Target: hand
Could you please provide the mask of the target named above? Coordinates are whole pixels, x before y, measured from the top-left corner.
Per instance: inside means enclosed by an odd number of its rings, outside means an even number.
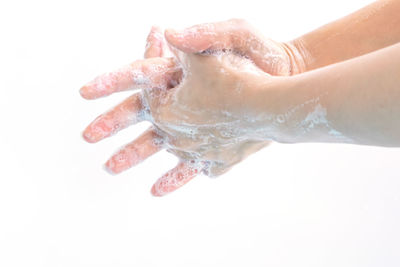
[[[200,173],[212,176],[220,175],[252,153],[269,144],[265,139],[253,134],[249,134],[251,129],[255,134],[259,128],[253,122],[256,114],[247,113],[252,111],[251,100],[244,106],[243,99],[254,99],[255,91],[248,88],[254,88],[250,81],[256,81],[267,76],[246,60],[227,54],[216,56],[206,56],[179,54],[179,61],[173,58],[153,58],[137,61],[119,70],[99,76],[81,89],[81,95],[89,100],[123,90],[145,88],[140,92],[135,94],[108,112],[100,116],[85,129],[83,136],[89,142],[96,142],[117,132],[130,125],[143,120],[151,121],[154,125],[134,141],[121,149],[107,161],[106,166],[112,173],[118,173],[135,165],[164,148],[178,156],[181,160],[179,164],[160,178],[152,188],[153,195],[162,195],[178,188]],[[164,43],[155,47],[152,43],[161,44],[154,37],[154,33],[149,36],[150,44],[146,52],[147,56],[164,53]],[[238,93],[232,97],[232,88],[236,88]],[[250,68],[252,73],[246,72]],[[243,120],[243,116],[249,118]]]
[[[170,29],[166,30],[165,35],[168,42],[177,48],[187,53],[195,53],[213,50],[228,50],[251,59],[260,69],[272,75],[281,76],[286,76],[300,73],[305,71],[304,59],[305,51],[300,51],[301,46],[292,44],[292,42],[284,43],[265,38],[254,28],[248,23],[241,19],[232,19],[226,21],[196,25],[181,31],[177,31]]]
[[[94,99],[108,95],[114,92],[133,89],[142,87],[143,85],[140,81],[140,73],[148,73],[149,69],[145,70],[146,66],[164,67],[168,67],[168,60],[162,60],[161,57],[172,54],[167,45],[161,30],[159,27],[153,26],[147,38],[144,58],[159,58],[154,60],[142,61],[135,62],[116,71],[104,74],[99,76],[81,88],[80,92],[83,97],[87,99]],[[146,112],[142,103],[142,98],[140,94],[135,94],[107,112],[97,117],[83,132],[83,136],[86,141],[92,143],[102,140],[135,123],[145,120],[144,115]],[[149,157],[153,154],[163,149],[163,142],[161,137],[156,132],[153,126],[151,127],[136,139],[123,147],[117,152],[106,162],[105,166],[108,171],[113,174],[117,174],[134,166]],[[170,187],[171,191],[175,190],[195,176],[189,176],[190,167],[180,163],[177,167],[171,170],[162,176],[158,181],[166,181],[170,184],[175,184],[175,188]],[[174,179],[179,171],[186,171],[185,177],[181,180],[180,184],[174,183]],[[140,71],[135,74],[135,69],[140,69],[143,65],[143,72]],[[162,72],[161,70],[158,77],[162,77]]]

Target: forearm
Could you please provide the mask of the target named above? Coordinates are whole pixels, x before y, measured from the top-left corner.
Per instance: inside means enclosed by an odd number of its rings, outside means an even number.
[[[288,47],[291,48],[294,62],[301,67],[303,72],[307,71],[352,58],[386,47],[394,44],[400,41],[400,0],[381,0],[373,3],[358,11],[324,26],[287,43]]]
[[[286,128],[291,130],[293,142],[341,142],[370,145],[385,146],[400,146],[400,43],[372,53],[350,60],[305,73],[289,78],[289,85],[287,92],[287,111],[294,107],[300,107],[290,114]]]

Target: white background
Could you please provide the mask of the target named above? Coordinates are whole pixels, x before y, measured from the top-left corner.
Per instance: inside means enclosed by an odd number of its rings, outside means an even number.
[[[3,1],[0,5],[0,163],[0,266],[186,266],[400,266],[400,260],[400,149],[328,144],[273,145],[250,157],[223,176],[213,180],[202,175],[174,193],[162,198],[150,196],[150,187],[157,178],[177,163],[175,156],[164,151],[157,154],[136,167],[118,176],[110,176],[101,167],[108,157],[122,145],[132,140],[150,125],[145,121],[97,144],[84,143],[80,132],[96,116],[124,99],[129,93],[120,93],[100,100],[86,101],[78,93],[79,87],[99,74],[116,68],[142,57],[147,34],[153,23],[165,27],[183,28],[193,24],[223,20],[235,17],[246,19],[268,36],[280,41],[289,40],[366,5],[372,1],[322,1],[318,0],[242,1],[100,1]]]

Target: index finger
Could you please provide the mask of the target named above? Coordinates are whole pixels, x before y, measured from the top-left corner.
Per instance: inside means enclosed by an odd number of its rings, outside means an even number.
[[[121,91],[137,89],[145,87],[155,87],[166,88],[173,77],[173,75],[177,70],[177,66],[176,61],[172,58],[164,58],[158,57],[156,58],[151,58],[142,60],[138,60],[117,70],[100,75],[82,87],[80,90],[80,95],[86,99],[94,99],[112,94],[113,93]]]

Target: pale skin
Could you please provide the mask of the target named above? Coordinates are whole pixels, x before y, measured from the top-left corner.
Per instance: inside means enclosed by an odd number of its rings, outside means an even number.
[[[395,147],[400,146],[400,9],[400,0],[376,1],[361,10],[289,42],[283,43],[267,39],[244,21],[238,20],[197,25],[182,31],[166,30],[164,37],[159,28],[154,26],[148,37],[144,60],[139,60],[116,71],[102,75],[80,89],[80,94],[87,99],[93,99],[124,90],[141,89],[119,105],[101,115],[84,130],[83,135],[88,142],[97,142],[131,125],[144,120],[150,121],[153,125],[135,140],[123,147],[106,162],[106,167],[113,173],[121,173],[163,149],[175,154],[180,160],[177,166],[162,176],[153,186],[151,191],[154,196],[161,196],[173,191],[185,184],[200,173],[210,176],[219,176],[251,154],[265,147],[272,141],[288,143],[309,142],[326,142]],[[169,52],[173,57],[165,57]]]

